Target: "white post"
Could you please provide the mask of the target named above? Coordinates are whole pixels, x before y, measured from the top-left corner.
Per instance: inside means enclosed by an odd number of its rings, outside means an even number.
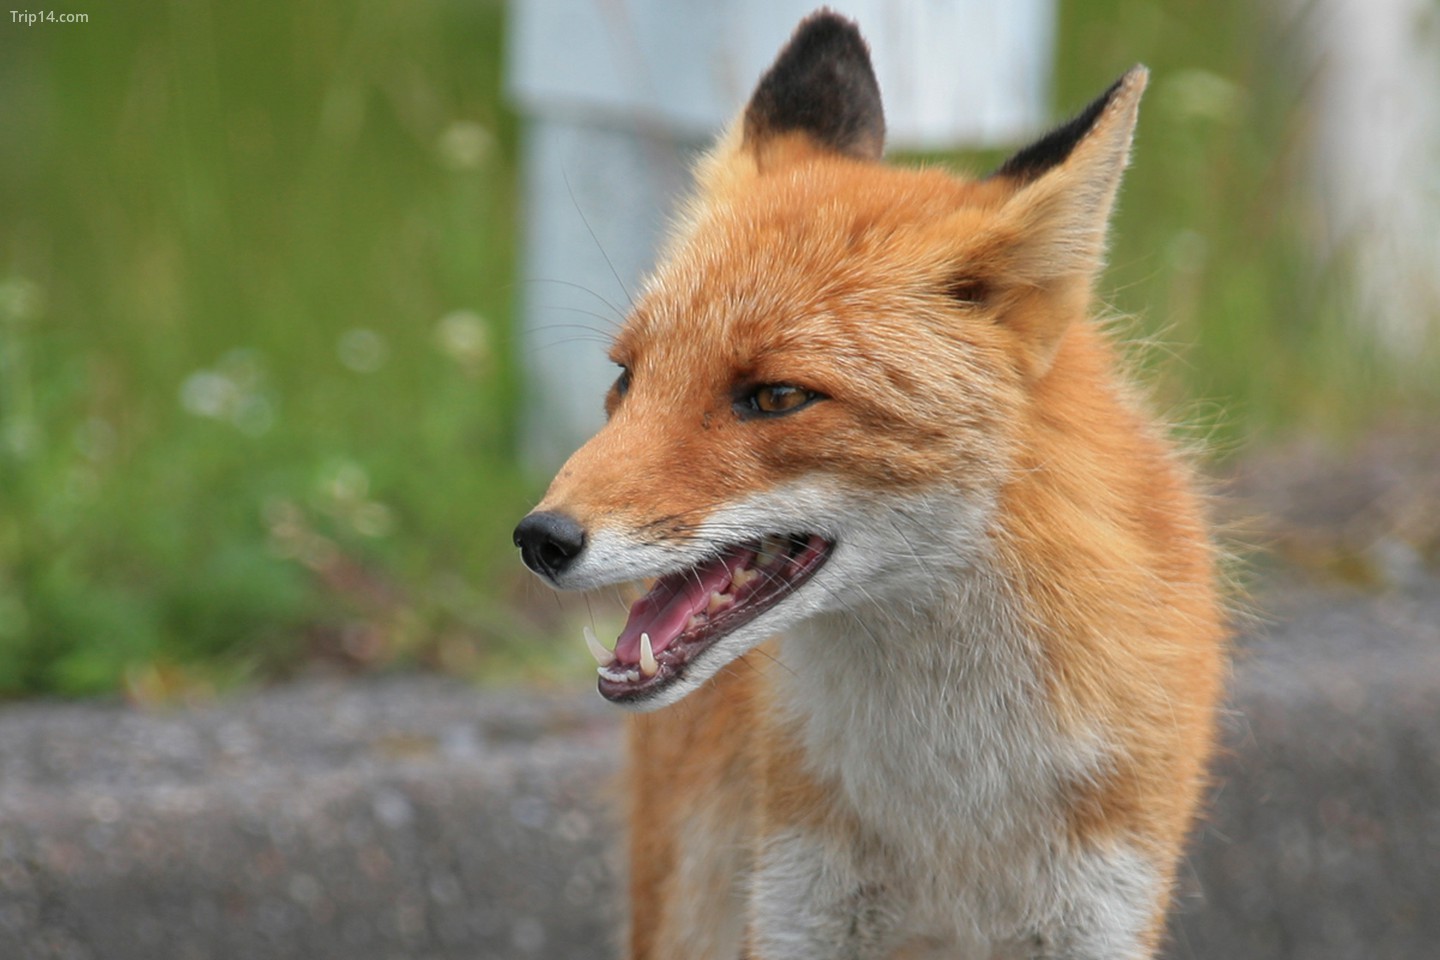
[[[1314,120],[1314,187],[1325,230],[1322,252],[1327,267],[1342,265],[1354,270],[1357,315],[1397,363],[1421,356],[1440,333],[1440,5],[1431,0],[1317,0],[1294,9],[1293,14],[1307,31],[1305,38],[1316,70],[1310,96]]]

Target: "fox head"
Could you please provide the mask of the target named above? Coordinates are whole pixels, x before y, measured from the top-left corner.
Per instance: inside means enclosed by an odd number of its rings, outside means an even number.
[[[515,530],[525,563],[557,588],[582,589],[653,578],[611,652],[594,642],[603,696],[645,709],[676,701],[764,639],[814,616],[922,602],[938,575],[959,574],[982,557],[1001,491],[1015,468],[1021,426],[1045,415],[1033,401],[1071,327],[1084,318],[1104,252],[1107,221],[1127,159],[1146,71],[1136,66],[1082,112],[977,181],[935,169],[904,169],[882,164],[885,118],[866,46],[854,24],[828,11],[807,18],[761,80],[740,119],[697,169],[697,191],[609,354],[621,370],[605,401],[609,422],[559,470],[543,501]]]

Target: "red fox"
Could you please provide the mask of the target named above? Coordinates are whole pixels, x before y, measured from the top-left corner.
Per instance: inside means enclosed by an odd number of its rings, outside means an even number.
[[[587,632],[604,698],[629,708],[630,955],[638,960],[689,958],[1149,958],[1158,949],[1177,861],[1205,784],[1225,661],[1226,631],[1212,547],[1193,471],[1138,401],[1106,337],[1087,316],[1147,72],[1137,65],[1082,112],[980,179],[882,164],[885,119],[866,44],[854,24],[824,9],[801,22],[735,125],[697,169],[697,191],[610,353],[620,372],[606,399],[608,423],[568,461],[514,536],[528,567],[562,590],[650,580],[611,650]]]

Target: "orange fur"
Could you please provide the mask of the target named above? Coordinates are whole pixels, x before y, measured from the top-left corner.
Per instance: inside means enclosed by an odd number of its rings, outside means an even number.
[[[1110,92],[1068,154],[1038,172],[969,181],[942,171],[890,168],[867,158],[875,130],[832,143],[752,113],[699,169],[699,192],[611,354],[629,373],[628,391],[611,391],[608,425],[563,467],[538,511],[574,520],[590,542],[613,533],[636,550],[683,551],[721,509],[790,494],[912,511],[931,501],[977,509],[985,518],[973,559],[914,555],[908,594],[823,621],[863,625],[878,648],[876,686],[888,655],[1006,681],[989,703],[982,687],[934,709],[1004,743],[976,746],[921,723],[922,692],[887,713],[851,687],[819,701],[802,694],[815,657],[855,656],[818,643],[758,647],[731,660],[681,702],[631,721],[631,957],[824,956],[840,941],[791,937],[774,903],[793,901],[816,930],[848,909],[856,913],[845,956],[948,956],[956,935],[928,904],[953,897],[986,951],[1053,950],[1043,956],[1147,956],[1156,948],[1176,861],[1202,792],[1224,662],[1225,633],[1213,555],[1193,474],[1121,375],[1114,348],[1086,316],[1145,75],[1135,70]],[[991,821],[891,827],[885,817],[927,816],[921,807],[876,811],[840,741],[811,714],[842,711],[852,695],[857,719],[895,725],[898,746],[875,752],[902,805],[947,789]],[[985,907],[983,864],[1035,856],[1035,884],[1053,884],[1014,919],[973,920]],[[824,398],[793,414],[758,421],[737,415],[737,393],[754,384],[795,384]],[[1114,875],[1143,890],[1117,902],[1138,917],[1122,930],[1103,930],[1113,894],[1084,878]],[[812,859],[838,877],[832,903],[793,878]],[[907,837],[933,835],[938,862],[920,862]],[[999,769],[970,770],[946,752],[999,758]],[[874,633],[909,618],[915,635]],[[836,565],[848,542],[836,534]],[[941,565],[964,583],[937,577]],[[905,690],[905,675],[883,678]]]

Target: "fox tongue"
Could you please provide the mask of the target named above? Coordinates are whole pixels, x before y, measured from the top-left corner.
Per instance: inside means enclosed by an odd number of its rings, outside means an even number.
[[[653,652],[657,654],[666,648],[684,631],[692,616],[706,609],[711,593],[724,593],[730,584],[734,570],[742,566],[754,552],[742,549],[728,553],[691,568],[660,577],[648,592],[631,607],[626,625],[621,632],[614,650],[615,656],[621,663],[638,664],[641,633],[648,634]]]

